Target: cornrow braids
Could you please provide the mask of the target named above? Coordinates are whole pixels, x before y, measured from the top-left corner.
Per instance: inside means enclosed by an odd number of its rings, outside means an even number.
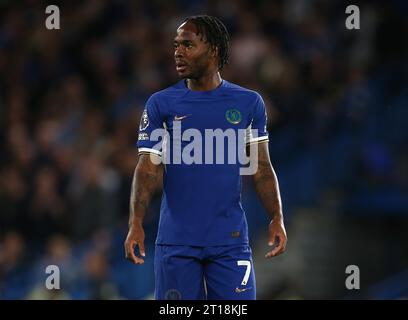
[[[201,34],[210,45],[218,48],[218,59],[219,57],[218,66],[219,70],[222,70],[224,66],[229,63],[229,47],[230,37],[228,32],[224,24],[217,18],[213,16],[203,15],[194,15],[196,16],[191,16],[185,19],[183,22],[192,22],[196,26],[198,30],[198,34]]]

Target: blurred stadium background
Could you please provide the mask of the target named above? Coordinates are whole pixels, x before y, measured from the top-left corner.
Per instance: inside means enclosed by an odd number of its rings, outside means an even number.
[[[346,30],[346,3],[339,1],[284,0],[265,1],[156,1],[54,1],[61,11],[61,29],[50,31],[45,28],[45,1],[24,1],[0,1],[0,299],[150,299],[153,292],[153,258],[160,197],[156,197],[146,217],[147,257],[145,265],[137,267],[124,260],[123,242],[126,235],[131,177],[137,161],[136,138],[141,112],[148,95],[177,81],[172,55],[172,41],[176,28],[185,16],[200,13],[216,15],[225,22],[232,36],[232,59],[222,76],[228,80],[259,91],[267,102],[271,158],[280,181],[289,240],[286,254],[265,262],[267,220],[249,180],[245,179],[243,200],[249,222],[260,299],[399,299],[408,297],[408,52],[407,1],[355,1],[361,12],[361,30]],[[61,290],[45,291],[45,266],[56,263],[61,269]],[[345,289],[346,265],[358,265],[361,273],[361,290],[350,291]]]

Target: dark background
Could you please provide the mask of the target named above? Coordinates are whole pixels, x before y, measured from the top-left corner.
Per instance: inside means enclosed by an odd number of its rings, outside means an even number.
[[[219,16],[231,33],[231,63],[221,74],[225,79],[260,92],[267,104],[271,159],[279,178],[289,240],[286,254],[268,261],[264,259],[268,221],[249,180],[245,178],[243,199],[248,218],[260,299],[399,299],[408,297],[408,30],[406,1],[238,1],[58,1],[51,3],[32,1],[0,1],[0,299],[150,299],[153,293],[153,260],[160,196],[156,197],[146,216],[146,264],[136,267],[124,259],[123,242],[126,236],[131,177],[137,161],[136,139],[141,113],[149,95],[177,81],[172,43],[176,28],[186,16],[204,13]],[[61,291],[45,290],[45,267],[52,263],[61,268]],[[61,17],[61,30],[46,30],[46,4],[59,5]],[[346,30],[347,4],[358,4],[361,13],[360,30]],[[361,277],[360,290],[345,290],[347,265],[358,265]]]

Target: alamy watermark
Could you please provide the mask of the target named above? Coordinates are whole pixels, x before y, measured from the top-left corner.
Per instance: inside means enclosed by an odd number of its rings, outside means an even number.
[[[358,6],[356,5],[350,5],[346,7],[345,13],[349,14],[345,21],[345,25],[348,30],[359,29],[360,29],[360,10]]]
[[[345,284],[346,288],[349,290],[356,290],[360,289],[360,270],[358,266],[354,265],[348,265],[346,268],[345,273],[348,274],[349,274],[346,279]]]
[[[45,25],[48,30],[59,29],[60,29],[60,10],[58,6],[54,5],[50,5],[46,7],[45,12],[47,14],[51,14],[46,18],[45,22]]]
[[[45,270],[45,273],[50,275],[46,277],[45,283],[45,287],[49,290],[59,290],[60,288],[60,270],[58,266],[54,265],[48,265]]]
[[[192,128],[187,129],[182,132],[180,121],[173,121],[171,137],[168,130],[161,128],[152,130],[149,134],[144,132],[139,133],[139,141],[147,140],[157,142],[150,150],[157,150],[156,157],[154,153],[150,153],[151,161],[155,164],[204,164],[208,165],[217,164],[228,164],[230,165],[239,164],[240,175],[252,175],[256,173],[258,166],[258,143],[254,143],[260,139],[267,140],[267,136],[258,138],[258,130],[254,129],[235,129],[230,128],[223,130],[219,128],[215,129],[205,129],[203,134],[200,130]],[[143,147],[139,149],[143,152]]]

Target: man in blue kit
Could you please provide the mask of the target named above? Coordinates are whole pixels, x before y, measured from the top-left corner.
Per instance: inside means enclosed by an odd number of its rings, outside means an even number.
[[[130,204],[129,232],[125,244],[126,258],[137,264],[143,264],[145,256],[143,218],[152,196],[163,184],[163,191],[155,253],[155,299],[256,299],[256,288],[251,249],[249,245],[246,219],[241,203],[241,177],[243,166],[236,158],[243,151],[251,149],[250,162],[256,162],[256,171],[252,172],[255,187],[265,209],[272,219],[269,225],[269,244],[272,248],[265,257],[270,258],[284,252],[287,240],[283,219],[278,182],[269,158],[265,105],[259,94],[221,79],[220,72],[229,59],[229,35],[221,20],[210,16],[194,16],[186,19],[179,27],[174,42],[176,69],[182,80],[176,84],[152,95],[148,100],[140,123],[138,145],[140,157],[134,173]],[[246,133],[244,145],[239,143],[242,131]],[[257,152],[251,153],[254,145]],[[160,137],[159,132],[167,132]],[[139,252],[135,253],[136,245]]]

